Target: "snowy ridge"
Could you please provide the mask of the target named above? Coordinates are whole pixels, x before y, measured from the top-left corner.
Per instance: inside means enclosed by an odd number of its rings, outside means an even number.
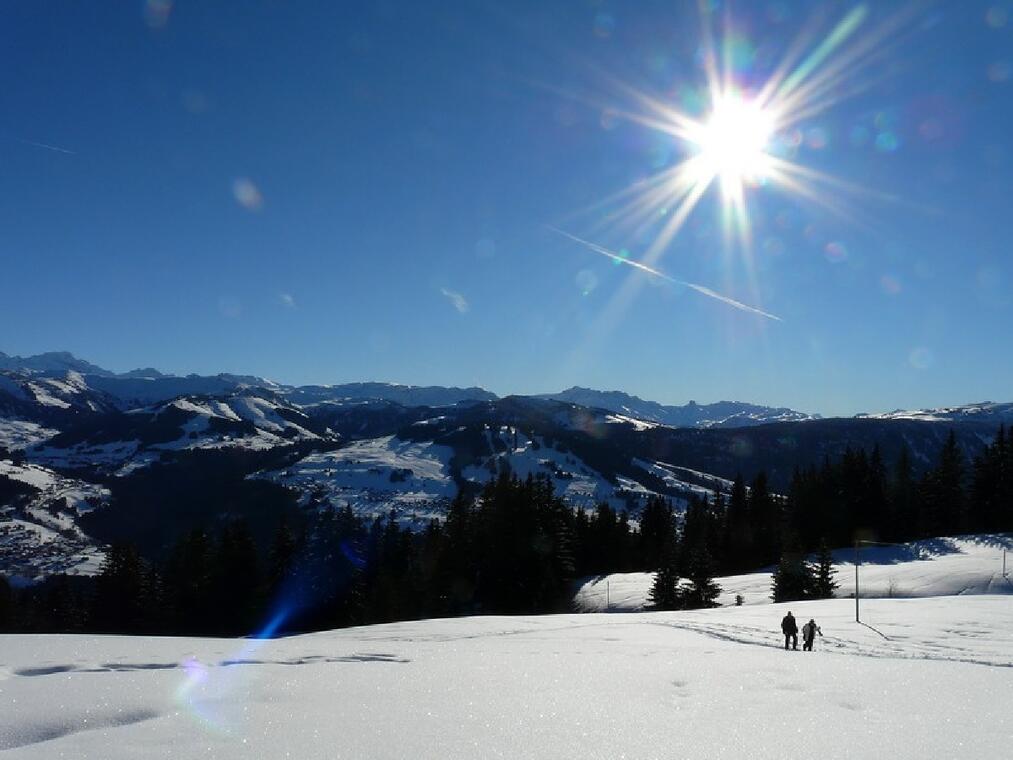
[[[539,397],[610,411],[627,418],[674,427],[716,428],[729,427],[744,427],[775,422],[801,421],[819,419],[819,415],[813,415],[786,408],[776,408],[741,402],[721,401],[710,404],[698,404],[693,400],[682,406],[667,406],[619,391],[602,391],[574,386],[559,393],[545,394]]]
[[[118,470],[117,474],[124,475],[158,460],[163,452],[231,448],[261,451],[305,441],[316,440],[320,437],[309,429],[311,422],[303,412],[270,396],[266,391],[258,390],[238,393],[219,398],[198,396],[180,397],[166,403],[133,410],[111,424],[102,419],[94,426],[81,428],[37,446],[28,452],[30,460],[50,466],[64,468],[96,467],[105,471]]]
[[[909,411],[905,410],[896,410],[889,412],[860,414],[855,417],[866,419],[899,420],[918,420],[932,422],[988,422],[997,425],[1001,423],[1008,424],[1013,423],[1013,403],[982,402],[974,404]]]

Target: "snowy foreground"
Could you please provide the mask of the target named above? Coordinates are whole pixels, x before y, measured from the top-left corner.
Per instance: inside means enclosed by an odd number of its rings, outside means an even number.
[[[77,636],[0,636],[0,751],[17,758],[429,758],[445,760],[460,758],[865,758],[1009,757],[1013,734],[1013,597],[982,595],[864,602],[862,615],[875,629],[855,623],[852,599],[791,604],[800,622],[814,615],[826,634],[813,654],[780,649],[778,625],[786,605],[745,606],[690,613],[646,613],[474,618],[423,621],[344,630],[269,641]]]

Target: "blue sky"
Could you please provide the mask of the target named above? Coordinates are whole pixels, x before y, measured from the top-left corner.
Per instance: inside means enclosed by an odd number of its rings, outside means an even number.
[[[65,349],[114,370],[150,365],[173,372],[244,372],[295,383],[385,380],[421,384],[481,385],[499,393],[545,392],[576,384],[629,392],[667,403],[739,399],[834,414],[1013,398],[1013,2],[964,0],[916,5],[830,92],[830,107],[791,126],[792,161],[865,189],[823,185],[814,201],[772,182],[748,190],[749,250],[722,239],[722,193],[710,188],[654,265],[676,279],[696,283],[782,317],[772,321],[609,260],[549,229],[552,225],[639,260],[657,237],[657,224],[636,227],[595,203],[684,159],[688,148],[670,135],[616,114],[637,107],[617,82],[703,118],[701,17],[695,2],[403,2],[85,3],[55,2],[0,5],[0,285],[4,296],[0,349],[13,355]],[[799,35],[811,30],[810,53],[857,4],[773,1],[710,5],[713,24],[727,18],[731,69],[743,88],[759,88]],[[911,5],[877,1],[824,64],[858,49]]]

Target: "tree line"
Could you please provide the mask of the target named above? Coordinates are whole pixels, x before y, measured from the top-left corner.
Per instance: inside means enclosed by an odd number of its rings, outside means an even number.
[[[128,544],[111,545],[98,577],[55,576],[30,588],[15,590],[0,576],[0,630],[83,631],[209,635],[270,634],[449,615],[545,613],[569,610],[574,578],[615,572],[655,571],[649,602],[657,609],[713,607],[720,591],[712,578],[773,566],[773,596],[777,600],[830,596],[835,586],[828,546],[847,546],[859,537],[898,542],[949,534],[1013,531],[1013,441],[1002,427],[992,443],[968,463],[951,433],[928,472],[916,478],[908,451],[887,466],[877,450],[848,449],[840,459],[796,470],[786,495],[773,494],[762,471],[748,483],[738,476],[726,494],[692,496],[679,516],[669,499],[648,498],[636,520],[604,503],[591,511],[570,508],[555,492],[549,476],[520,478],[504,473],[490,481],[476,497],[457,496],[443,522],[433,521],[419,532],[400,525],[393,514],[367,522],[347,508],[314,510],[301,524],[280,523],[268,546],[258,546],[243,520],[184,534],[163,561],[150,561]]]

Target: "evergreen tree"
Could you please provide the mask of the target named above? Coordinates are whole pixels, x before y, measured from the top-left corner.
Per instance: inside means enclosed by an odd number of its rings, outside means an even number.
[[[253,629],[260,587],[260,576],[257,552],[252,536],[245,521],[236,521],[223,527],[212,563],[211,594],[215,602],[215,613],[217,620],[217,627],[220,632],[233,635],[250,633]]]
[[[134,547],[124,544],[113,544],[107,551],[96,585],[91,617],[94,626],[100,631],[114,633],[145,633],[149,626],[149,614],[152,606],[147,583],[149,577],[148,570]]]
[[[902,447],[895,464],[892,479],[888,487],[888,514],[887,527],[884,534],[889,541],[899,541],[914,536],[917,531],[919,509],[917,500],[916,485],[909,449],[905,446]]]
[[[13,628],[14,608],[14,597],[12,589],[5,576],[0,575],[0,631],[7,630]]]
[[[995,440],[974,459],[971,492],[968,508],[968,529],[977,532],[1002,530],[1004,506],[1002,498],[1007,441],[1004,427],[1000,426]]]
[[[772,575],[772,598],[775,603],[805,599],[814,584],[811,569],[805,561],[804,555],[800,552],[795,550],[785,551]]]
[[[920,489],[921,503],[921,511],[919,523],[920,533],[923,538],[941,536],[960,532],[966,529],[966,519],[963,489],[964,467],[963,456],[957,443],[955,433],[951,431],[942,449],[936,467],[925,476]]]
[[[751,567],[769,564],[776,560],[779,553],[779,548],[781,525],[781,505],[779,499],[769,492],[766,474],[761,471],[752,481],[748,497],[748,515],[754,542],[754,550],[749,563]]]
[[[679,578],[674,540],[670,541],[664,548],[653,582],[648,594],[649,608],[657,610],[674,610],[682,608],[682,596],[679,586]]]
[[[726,563],[725,569],[730,572],[742,572],[753,568],[754,542],[752,528],[749,514],[746,488],[741,473],[735,479],[729,498],[725,526],[724,555]]]
[[[215,633],[215,601],[212,594],[213,562],[211,542],[204,530],[196,529],[180,538],[173,550],[166,567],[166,592],[172,608],[171,613],[174,619],[173,628],[176,633]]]
[[[268,553],[267,564],[267,575],[266,580],[269,597],[274,597],[280,590],[282,585],[294,567],[298,550],[298,541],[294,532],[284,519],[278,525]]]
[[[820,546],[815,565],[809,570],[812,578],[812,586],[810,596],[819,599],[833,598],[838,585],[835,580],[836,570],[833,566],[833,557],[825,541],[823,541]]]
[[[682,592],[684,606],[688,609],[709,608],[718,606],[716,601],[721,591],[720,587],[713,581],[713,568],[711,558],[705,546],[693,550],[688,563],[688,574],[689,586]]]
[[[660,497],[650,497],[641,513],[640,522],[639,549],[639,564],[642,569],[653,570],[661,566],[665,552],[671,550],[674,557],[674,547],[669,544],[674,540],[676,527],[672,507],[668,501]]]

